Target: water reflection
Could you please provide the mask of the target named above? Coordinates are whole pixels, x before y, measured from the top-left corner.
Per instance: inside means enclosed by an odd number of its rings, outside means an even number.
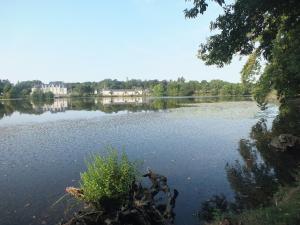
[[[1,112],[3,117],[13,115],[0,121],[0,169],[2,173],[0,177],[0,216],[2,224],[39,224],[43,223],[52,224],[57,224],[64,215],[64,210],[69,204],[63,201],[53,207],[51,206],[64,194],[65,186],[78,186],[79,174],[85,170],[84,159],[92,153],[102,153],[104,148],[109,144],[119,149],[125,149],[131,160],[144,160],[144,168],[140,170],[144,172],[148,166],[167,176],[170,184],[181,193],[175,208],[176,218],[175,224],[187,225],[197,224],[199,220],[191,215],[198,209],[199,201],[206,199],[212,194],[223,192],[226,197],[233,195],[226,178],[224,167],[230,160],[238,157],[236,150],[238,139],[248,137],[248,131],[256,121],[256,116],[259,110],[254,102],[248,101],[234,101],[238,98],[171,98],[167,99],[149,98],[142,102],[133,100],[129,102],[111,101],[104,105],[102,99],[86,98],[88,99],[75,98],[44,103],[25,101],[1,101]],[[136,111],[140,113],[126,113]],[[113,112],[125,111],[121,113]]]
[[[142,104],[148,102],[149,99],[147,99],[143,97],[113,97],[107,98],[109,97],[105,97],[100,99],[101,104],[105,105],[109,105],[130,104]],[[96,105],[98,102],[97,98],[95,101]]]
[[[68,108],[68,100],[66,99],[54,99],[49,102],[32,102],[32,106],[34,110],[34,111],[42,113],[49,111],[52,113],[63,112],[65,112]]]
[[[226,167],[227,176],[229,181],[232,188],[235,192],[235,202],[239,209],[249,209],[268,204],[273,194],[276,190],[277,184],[275,173],[273,172],[272,167],[259,160],[258,159],[258,153],[254,146],[246,140],[240,140],[240,146],[239,151],[244,159],[242,163],[238,161],[234,164],[228,164]]]
[[[279,151],[270,144],[272,139],[277,137],[281,134],[289,134],[300,137],[300,105],[298,101],[294,100],[284,104],[280,107],[280,111],[271,124],[268,118],[264,117],[260,118],[258,122],[251,128],[249,139],[240,139],[238,150],[242,160],[238,160],[234,163],[228,163],[225,168],[228,180],[232,189],[235,193],[234,202],[230,204],[221,195],[217,196],[213,196],[210,200],[203,202],[199,214],[201,219],[210,221],[216,211],[223,212],[239,212],[246,209],[253,209],[269,205],[272,200],[274,195],[280,186],[291,185],[295,180],[295,174],[299,171],[300,159],[299,145],[290,148],[286,151]],[[220,204],[221,199],[224,204]]]
[[[60,112],[64,112],[68,110],[86,110],[101,111],[105,113],[116,113],[120,111],[128,111],[130,112],[163,110],[171,108],[176,108],[184,106],[187,104],[206,103],[224,101],[230,101],[251,100],[250,98],[240,97],[216,97],[194,98],[156,98],[134,97],[108,97],[106,98],[70,98],[66,99],[62,98],[48,100],[44,102],[24,100],[20,101],[16,100],[4,101],[0,101],[0,119],[11,115],[15,112],[26,114],[42,114],[46,112],[56,113]]]

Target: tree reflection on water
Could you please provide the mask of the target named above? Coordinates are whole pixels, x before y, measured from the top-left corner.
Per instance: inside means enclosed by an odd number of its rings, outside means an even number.
[[[187,104],[208,103],[212,102],[248,100],[252,99],[245,97],[205,97],[199,98],[195,97],[179,98],[156,98],[134,97],[110,97],[108,98],[69,98],[65,99],[63,98],[51,99],[43,101],[36,101],[27,99],[23,100],[5,100],[0,101],[0,120],[4,117],[9,116],[16,112],[27,114],[42,114],[46,112],[54,113],[67,111],[68,110],[74,110],[101,111],[105,113],[116,113],[122,111],[136,112],[143,111],[150,111],[165,110],[171,108],[177,108]]]
[[[268,128],[268,120],[262,117],[252,128],[250,132],[250,139],[240,139],[238,150],[242,160],[236,160],[235,163],[227,164],[225,168],[230,185],[234,193],[234,202],[229,203],[223,195],[215,195],[209,200],[203,202],[200,210],[199,215],[202,220],[210,221],[217,218],[215,214],[227,212],[238,213],[248,209],[253,209],[266,206],[271,204],[274,195],[278,190],[279,187],[293,184],[295,181],[295,176],[299,170],[300,158],[299,145],[284,151],[279,151],[270,145],[271,139],[284,133],[288,133],[300,137],[300,106],[296,100],[285,104],[280,107],[280,112],[273,121],[271,128]]]

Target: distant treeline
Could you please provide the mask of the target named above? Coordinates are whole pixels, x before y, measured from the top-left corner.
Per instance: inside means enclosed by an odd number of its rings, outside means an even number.
[[[250,95],[252,90],[252,86],[239,83],[232,83],[220,80],[214,80],[208,81],[204,80],[200,81],[187,81],[182,77],[175,80],[147,80],[143,81],[138,79],[123,81],[108,79],[103,80],[99,82],[69,83],[64,83],[68,89],[69,96],[80,96],[85,97],[90,96],[94,96],[94,91],[101,89],[148,89],[151,96],[190,96],[209,95],[213,96],[218,95]],[[29,81],[24,81],[13,84],[8,80],[0,80],[0,98],[24,98],[29,97],[31,93],[31,88],[35,85],[43,83],[37,80]],[[33,95],[38,99],[39,95]],[[49,97],[49,95],[40,97]]]

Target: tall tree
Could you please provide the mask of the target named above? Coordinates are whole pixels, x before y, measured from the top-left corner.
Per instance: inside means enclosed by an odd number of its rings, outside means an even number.
[[[266,61],[266,66],[257,83],[256,98],[262,100],[271,89],[276,89],[280,98],[296,95],[300,93],[300,69],[299,65],[300,51],[299,43],[300,33],[300,0],[237,0],[230,4],[226,4],[224,0],[213,0],[223,8],[223,14],[218,16],[216,20],[212,22],[210,28],[217,32],[209,37],[206,43],[200,45],[198,56],[200,59],[204,60],[207,65],[216,65],[221,67],[231,62],[233,56],[237,54],[246,56],[250,55],[248,63],[254,66],[244,68],[243,73],[243,79],[255,74],[254,70],[258,68],[253,62],[262,58]],[[186,18],[194,18],[203,13],[208,9],[208,0],[193,0],[193,6],[185,11]]]

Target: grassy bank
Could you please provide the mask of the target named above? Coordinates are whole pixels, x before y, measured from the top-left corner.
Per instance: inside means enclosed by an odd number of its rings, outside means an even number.
[[[293,225],[300,224],[300,182],[296,186],[290,187],[281,188],[280,191],[275,194],[274,199],[274,203],[268,207],[251,210],[244,211],[243,213],[236,215],[222,215],[223,218],[228,218],[232,225],[244,224],[245,225]],[[228,224],[223,221],[223,223],[219,221],[215,221],[209,225],[213,225]]]

